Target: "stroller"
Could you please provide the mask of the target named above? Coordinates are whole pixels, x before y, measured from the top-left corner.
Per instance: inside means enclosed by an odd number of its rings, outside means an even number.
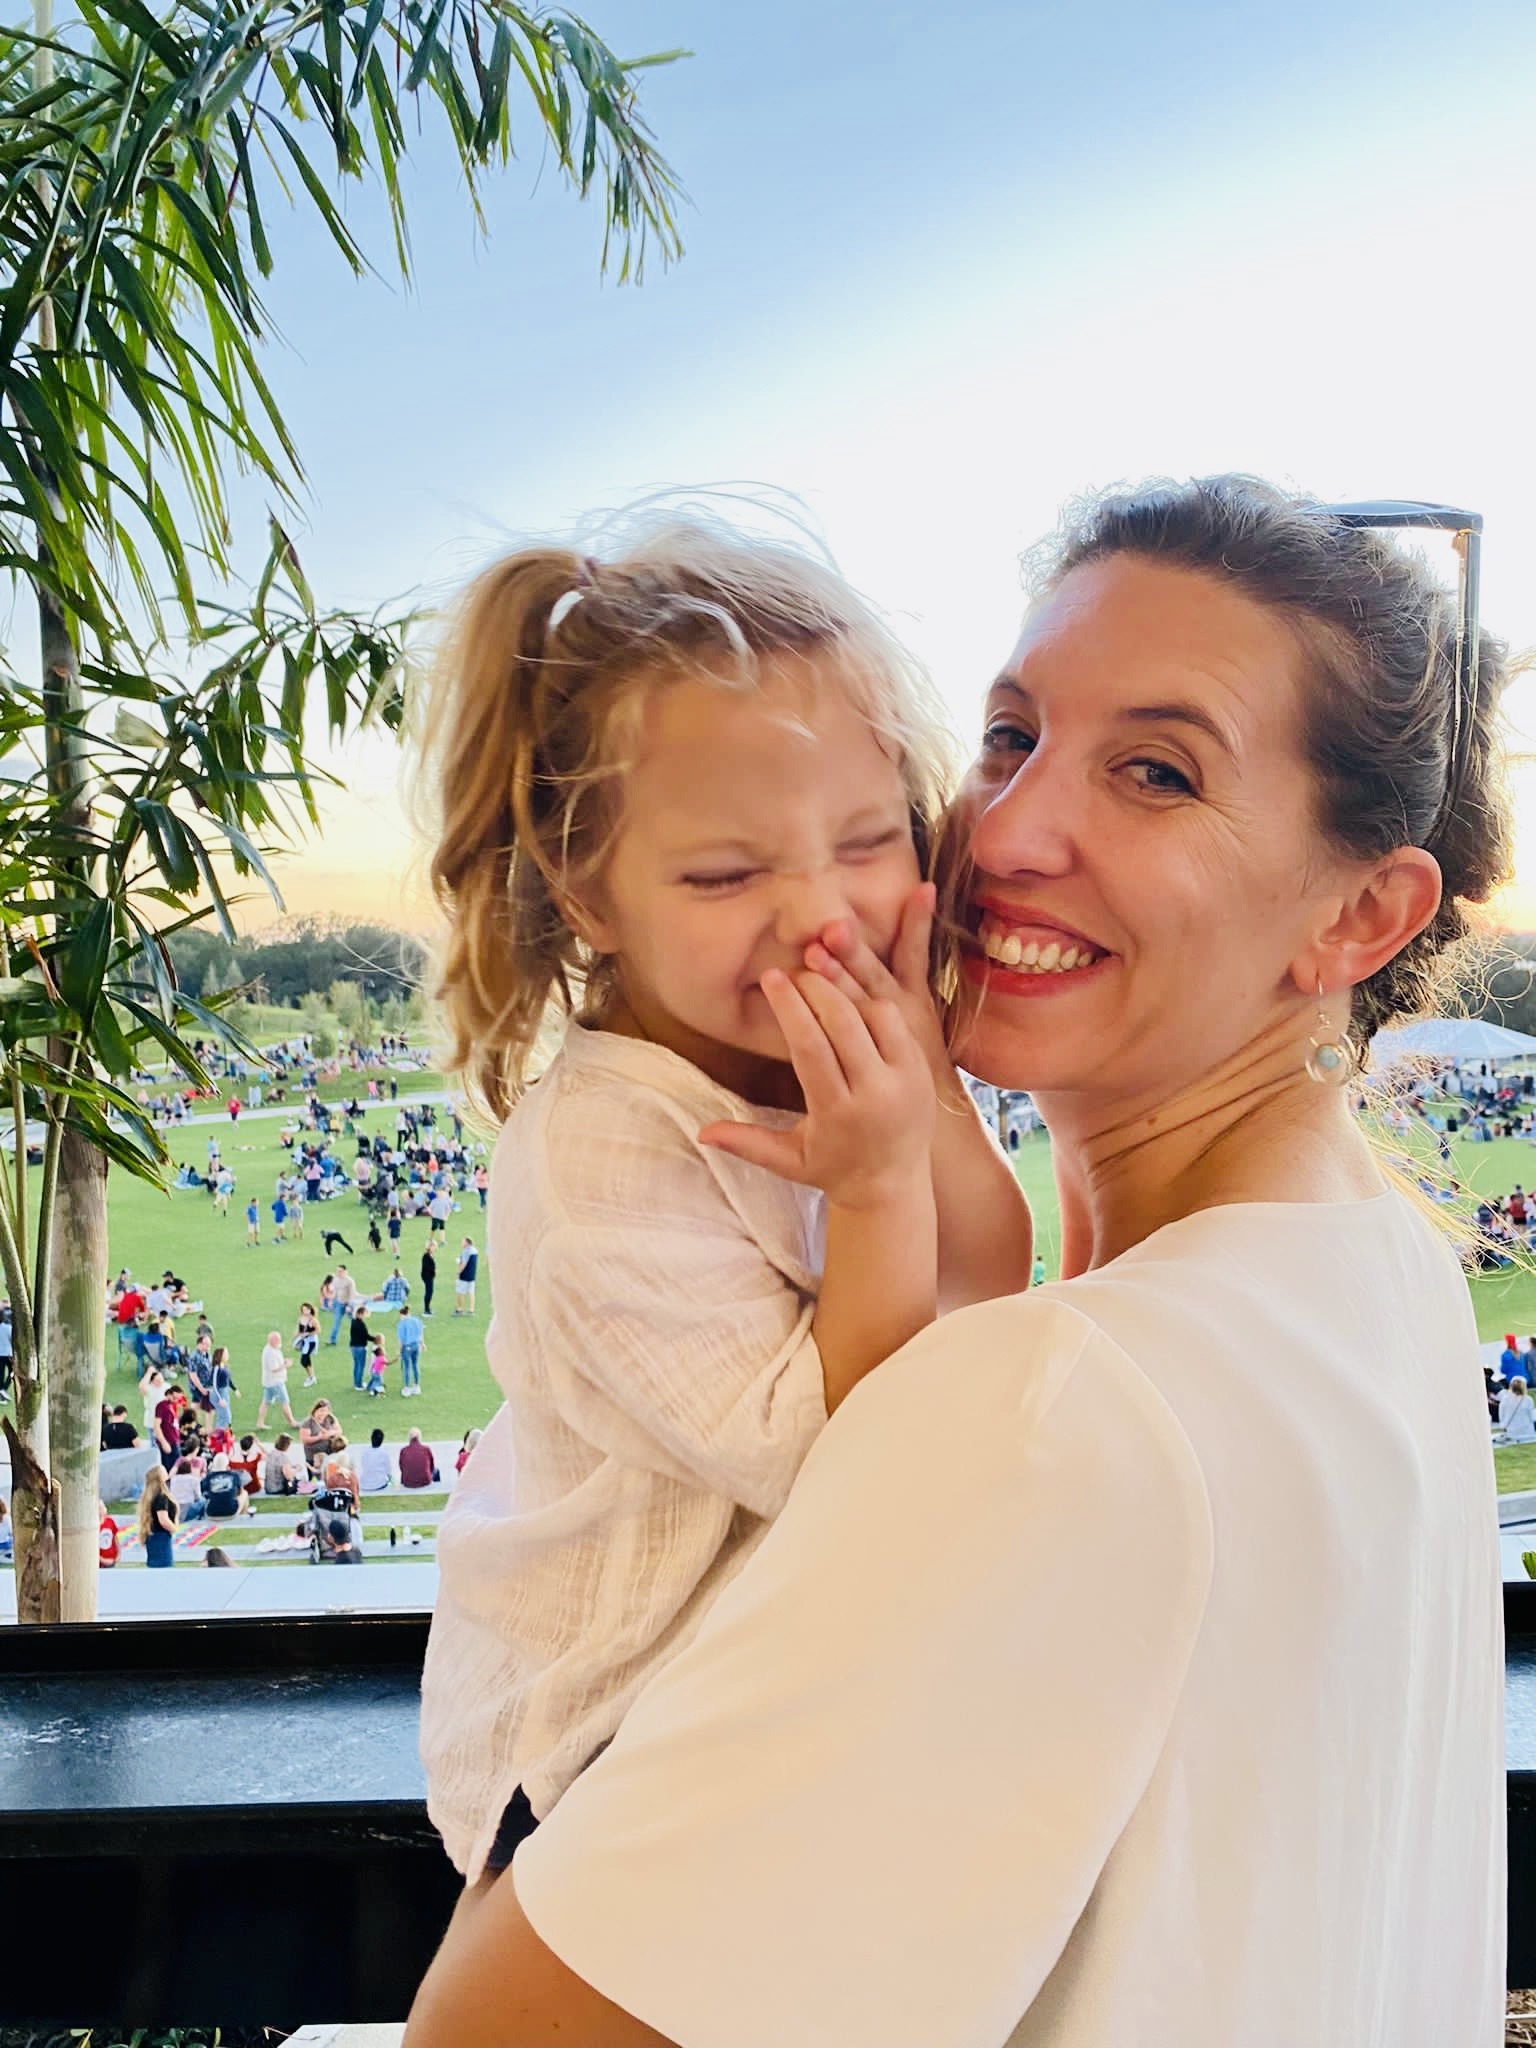
[[[310,1561],[314,1565],[324,1562],[328,1553],[329,1522],[334,1516],[350,1521],[354,1518],[354,1504],[351,1494],[343,1489],[321,1487],[311,1498],[307,1517]]]

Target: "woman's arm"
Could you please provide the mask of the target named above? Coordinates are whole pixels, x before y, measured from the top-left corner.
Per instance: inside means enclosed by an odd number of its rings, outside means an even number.
[[[539,1938],[523,1914],[508,1870],[491,1882],[468,1889],[462,1896],[442,1945],[413,2004],[402,2048],[675,2048],[675,2044],[605,1998],[563,1964]]]

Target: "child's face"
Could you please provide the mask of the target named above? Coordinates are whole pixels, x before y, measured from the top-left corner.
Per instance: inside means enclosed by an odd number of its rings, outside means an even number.
[[[759,984],[766,969],[800,970],[806,945],[836,919],[850,919],[882,959],[889,956],[905,901],[921,879],[900,774],[837,678],[798,666],[749,691],[685,678],[658,689],[646,709],[640,758],[624,782],[624,815],[596,900],[591,928],[601,950],[618,956],[621,1022],[680,1053],[729,1086],[747,1090],[757,1061],[785,1062],[788,1051]]]

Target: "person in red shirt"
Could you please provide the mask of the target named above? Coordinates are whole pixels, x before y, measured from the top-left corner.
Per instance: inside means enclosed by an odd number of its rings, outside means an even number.
[[[115,1567],[119,1557],[119,1541],[120,1533],[114,1520],[107,1511],[103,1503],[100,1510],[98,1562],[101,1568]]]
[[[155,1446],[166,1474],[173,1470],[181,1454],[177,1406],[167,1390],[156,1403],[153,1413],[153,1431]]]
[[[438,1482],[439,1474],[431,1446],[423,1441],[419,1429],[411,1428],[409,1438],[398,1454],[400,1484],[407,1489],[421,1489]]]
[[[118,1358],[120,1363],[124,1351],[131,1348],[137,1361],[142,1362],[142,1350],[136,1325],[137,1316],[147,1309],[147,1298],[131,1281],[113,1304],[112,1312],[118,1331]]]
[[[241,1437],[238,1451],[230,1455],[229,1461],[230,1469],[245,1474],[245,1490],[247,1494],[255,1494],[260,1490],[262,1469],[265,1457],[265,1448],[253,1434],[247,1434]]]
[[[238,1096],[233,1096],[226,1102],[232,1125],[237,1123],[241,1105]]]

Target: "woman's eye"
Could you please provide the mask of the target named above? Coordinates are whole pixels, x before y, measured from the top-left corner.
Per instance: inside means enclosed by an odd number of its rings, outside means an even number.
[[[982,738],[982,752],[988,754],[1018,753],[1034,745],[1033,736],[1023,729],[1009,723],[995,723],[987,727]]]
[[[1150,791],[1158,793],[1194,794],[1193,785],[1182,772],[1165,761],[1143,758],[1127,764],[1134,768],[1143,768],[1155,771],[1159,776],[1171,778],[1171,781],[1153,781],[1142,785]]]

